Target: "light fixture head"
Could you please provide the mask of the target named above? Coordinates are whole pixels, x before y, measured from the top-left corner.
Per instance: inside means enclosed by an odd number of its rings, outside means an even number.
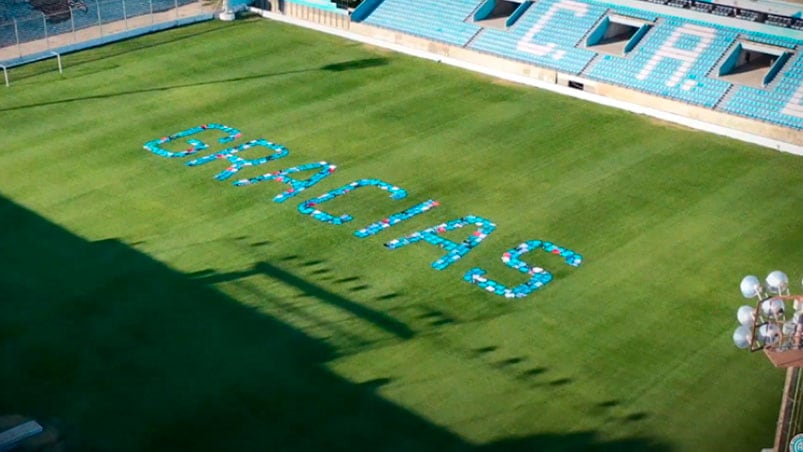
[[[740,325],[734,332],[732,337],[735,345],[740,349],[744,349],[749,347],[752,340],[752,330],[748,327],[744,325]]]
[[[765,300],[765,301],[761,303],[761,307],[762,315],[766,318],[776,318],[781,316],[784,314],[785,306],[783,300],[775,298]]]
[[[781,293],[785,291],[788,287],[789,280],[787,275],[781,271],[775,270],[770,273],[766,278],[766,282],[770,290],[775,293]]]
[[[758,334],[758,338],[763,344],[768,346],[776,343],[780,340],[781,336],[781,331],[779,327],[775,324],[764,324],[759,327]]]
[[[797,327],[797,323],[793,320],[789,320],[783,324],[782,329],[783,335],[786,337],[790,337],[794,334]]]
[[[737,319],[740,324],[748,326],[752,325],[755,320],[755,310],[753,306],[747,305],[742,305],[737,311]]]
[[[760,296],[761,288],[761,284],[757,276],[752,275],[748,275],[743,278],[740,284],[740,288],[742,295],[746,298],[752,298],[756,296]]]

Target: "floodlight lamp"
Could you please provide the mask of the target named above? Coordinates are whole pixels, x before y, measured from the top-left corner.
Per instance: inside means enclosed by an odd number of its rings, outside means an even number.
[[[740,284],[740,288],[742,295],[746,298],[751,298],[756,296],[760,296],[761,288],[761,284],[757,276],[752,275],[748,275],[743,278]]]
[[[741,325],[734,331],[733,335],[733,339],[735,346],[741,349],[749,348],[752,338],[752,332],[750,328],[745,325]]]
[[[790,321],[785,322],[782,327],[782,331],[784,336],[788,337],[792,336],[795,332],[797,325],[795,321],[794,320],[790,320]]]
[[[737,311],[737,319],[741,325],[751,325],[755,320],[755,310],[752,306],[746,305],[742,305]]]
[[[788,287],[788,283],[789,281],[787,275],[781,271],[775,270],[770,273],[766,278],[766,282],[768,286],[771,291],[779,294],[785,291]]]
[[[761,304],[761,310],[764,317],[769,318],[771,317],[776,318],[781,316],[784,314],[785,306],[783,300],[775,298],[763,301]]]
[[[775,324],[763,324],[759,329],[758,334],[760,341],[766,345],[772,345],[776,343],[780,340],[781,334],[780,328]]]

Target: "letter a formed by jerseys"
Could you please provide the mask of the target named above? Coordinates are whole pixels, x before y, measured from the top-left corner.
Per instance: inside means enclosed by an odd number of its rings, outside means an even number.
[[[460,259],[477,246],[495,230],[496,225],[488,220],[477,216],[470,215],[418,231],[401,238],[385,243],[386,247],[392,250],[423,241],[447,250],[447,254],[432,263],[432,267],[437,270],[442,270]],[[439,234],[461,228],[468,225],[476,226],[477,230],[472,232],[461,244],[439,236]]]
[[[543,242],[539,240],[531,240],[523,243],[505,252],[502,257],[502,261],[508,266],[531,276],[528,281],[513,288],[509,288],[502,284],[485,277],[486,271],[480,268],[473,268],[464,275],[464,280],[481,288],[491,293],[509,298],[522,298],[550,283],[553,278],[551,273],[540,267],[531,267],[519,258],[523,255],[534,250],[541,249],[551,254],[563,257],[566,264],[576,267],[582,264],[582,256],[573,251],[553,244],[549,242]]]
[[[233,141],[241,136],[241,132],[236,129],[219,124],[214,123],[210,123],[181,131],[171,135],[147,142],[144,146],[145,149],[157,155],[168,158],[185,157],[191,155],[208,148],[208,144],[196,139],[187,139],[186,142],[191,146],[184,150],[174,152],[163,148],[162,146],[172,141],[199,133],[214,130],[220,130],[227,135],[218,139],[219,143],[224,144]]]
[[[264,139],[256,139],[234,147],[203,157],[192,160],[185,164],[192,167],[202,165],[220,159],[226,159],[232,164],[221,172],[213,177],[217,180],[222,181],[227,179],[244,167],[261,165],[271,161],[285,157],[289,154],[289,150],[282,145],[273,143]],[[244,159],[238,155],[241,152],[256,146],[263,147],[273,150],[273,154],[253,159]]]
[[[322,222],[339,225],[352,220],[351,216],[347,214],[336,217],[319,209],[319,205],[333,199],[347,194],[361,187],[373,186],[390,193],[390,197],[395,200],[402,199],[407,196],[407,192],[401,188],[377,179],[361,179],[332,190],[322,195],[303,202],[298,205],[298,211],[303,214],[308,215]]]
[[[308,188],[313,186],[336,171],[336,165],[323,161],[321,162],[311,163],[289,168],[247,179],[242,179],[237,181],[232,185],[239,186],[244,186],[272,180],[290,185],[292,187],[273,198],[275,202],[280,203],[297,195]],[[308,179],[300,180],[293,177],[290,175],[300,172],[314,170],[320,169]]]

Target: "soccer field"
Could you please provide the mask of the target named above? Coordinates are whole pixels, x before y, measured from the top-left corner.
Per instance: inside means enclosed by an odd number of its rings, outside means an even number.
[[[760,355],[738,351],[732,343],[741,276],[784,269],[797,289],[803,273],[803,158],[704,133],[273,22],[250,19],[228,24],[214,22],[178,29],[66,56],[63,77],[47,61],[13,70],[13,87],[0,91],[4,150],[0,159],[0,415],[23,413],[57,430],[70,450],[528,450],[755,451],[772,445],[784,374]],[[530,277],[503,264],[502,254],[529,240],[547,241],[583,256],[578,267],[540,249],[522,255],[520,260],[551,272],[552,282],[522,298],[505,299],[463,279],[475,267],[508,288],[524,284]],[[382,245],[408,234],[472,215],[494,224],[480,237],[474,224],[430,236],[458,242],[473,236],[478,245],[440,271],[431,265],[450,252],[422,240],[394,249]],[[231,164],[224,159],[188,167],[187,161],[259,138],[284,146],[290,154],[269,163],[244,168],[223,182],[213,178]],[[275,180],[234,187],[235,181],[323,160],[338,167],[316,184],[279,204],[272,199],[291,187]],[[314,206],[337,217],[346,213],[354,219],[337,226],[298,212],[298,204],[360,179],[379,179],[407,191],[404,200],[369,186]],[[163,144],[169,153],[188,149],[187,138],[204,141],[210,147],[187,158],[165,158],[143,148],[146,143],[212,122],[236,129],[242,134],[221,145],[221,130],[209,130]],[[355,237],[354,231],[431,199],[440,205],[369,237]],[[258,145],[237,155],[251,160],[274,152]]]

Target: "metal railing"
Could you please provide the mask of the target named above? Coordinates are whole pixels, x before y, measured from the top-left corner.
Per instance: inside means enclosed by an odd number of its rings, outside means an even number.
[[[286,15],[310,22],[346,30],[350,29],[350,16],[345,10],[332,11],[287,1],[283,3],[282,13]]]
[[[29,55],[58,48],[67,45],[86,41],[157,23],[193,16],[209,9],[208,2],[196,0],[64,0],[63,9],[49,8],[46,13],[36,9],[27,2],[11,1],[4,11],[5,18],[0,17],[0,61]]]

